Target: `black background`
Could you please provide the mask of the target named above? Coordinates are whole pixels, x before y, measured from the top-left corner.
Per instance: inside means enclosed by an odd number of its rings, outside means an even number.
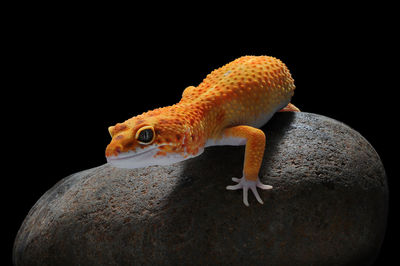
[[[313,22],[287,28],[282,36],[270,31],[253,31],[238,27],[232,35],[226,32],[229,23],[211,36],[207,27],[185,28],[184,21],[168,26],[156,25],[144,30],[141,25],[133,23],[126,25],[124,20],[100,22],[88,19],[76,21],[74,17],[66,16],[59,20],[56,15],[43,19],[39,17],[26,21],[11,34],[10,45],[7,55],[11,58],[4,74],[10,83],[8,97],[2,98],[4,119],[3,132],[7,158],[7,167],[11,168],[3,188],[8,196],[5,202],[8,226],[4,233],[6,242],[6,259],[10,259],[13,241],[24,218],[39,197],[61,179],[67,175],[105,163],[104,150],[109,141],[108,127],[147,110],[176,103],[187,86],[199,84],[210,71],[243,55],[270,55],[279,58],[287,65],[295,80],[296,90],[292,102],[303,111],[324,115],[343,122],[359,132],[372,144],[380,156],[386,169],[391,193],[391,201],[387,234],[376,265],[385,265],[394,255],[392,242],[395,238],[395,208],[394,199],[397,182],[394,170],[397,158],[396,151],[397,95],[397,78],[391,65],[394,56],[390,50],[391,34],[386,32],[372,20],[356,21],[352,24],[327,24],[320,28]]]

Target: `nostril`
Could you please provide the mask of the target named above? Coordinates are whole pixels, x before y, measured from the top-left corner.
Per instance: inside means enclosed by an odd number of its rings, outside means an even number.
[[[121,153],[121,146],[120,148],[119,146],[115,148],[115,150],[117,153]]]

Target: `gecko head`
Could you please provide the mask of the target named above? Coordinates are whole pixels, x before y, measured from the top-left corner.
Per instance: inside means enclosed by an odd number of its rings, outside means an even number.
[[[147,118],[143,115],[129,119],[123,123],[119,123],[113,126],[108,129],[112,139],[106,150],[107,161],[113,165],[120,168],[138,168],[153,165],[166,165],[186,159],[188,155],[185,148],[185,126],[181,121],[174,119],[169,119],[152,116]]]

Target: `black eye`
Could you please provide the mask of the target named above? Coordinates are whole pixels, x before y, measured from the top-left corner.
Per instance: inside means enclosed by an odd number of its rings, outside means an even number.
[[[149,129],[144,129],[140,131],[138,136],[137,139],[140,143],[146,144],[150,143],[153,139],[154,137],[154,133],[152,129],[148,128]]]

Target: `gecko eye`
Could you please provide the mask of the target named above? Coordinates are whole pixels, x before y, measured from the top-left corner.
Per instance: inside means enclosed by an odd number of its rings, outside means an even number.
[[[141,128],[137,131],[136,136],[137,141],[141,144],[149,144],[153,142],[155,138],[154,128],[151,126],[146,126]]]

